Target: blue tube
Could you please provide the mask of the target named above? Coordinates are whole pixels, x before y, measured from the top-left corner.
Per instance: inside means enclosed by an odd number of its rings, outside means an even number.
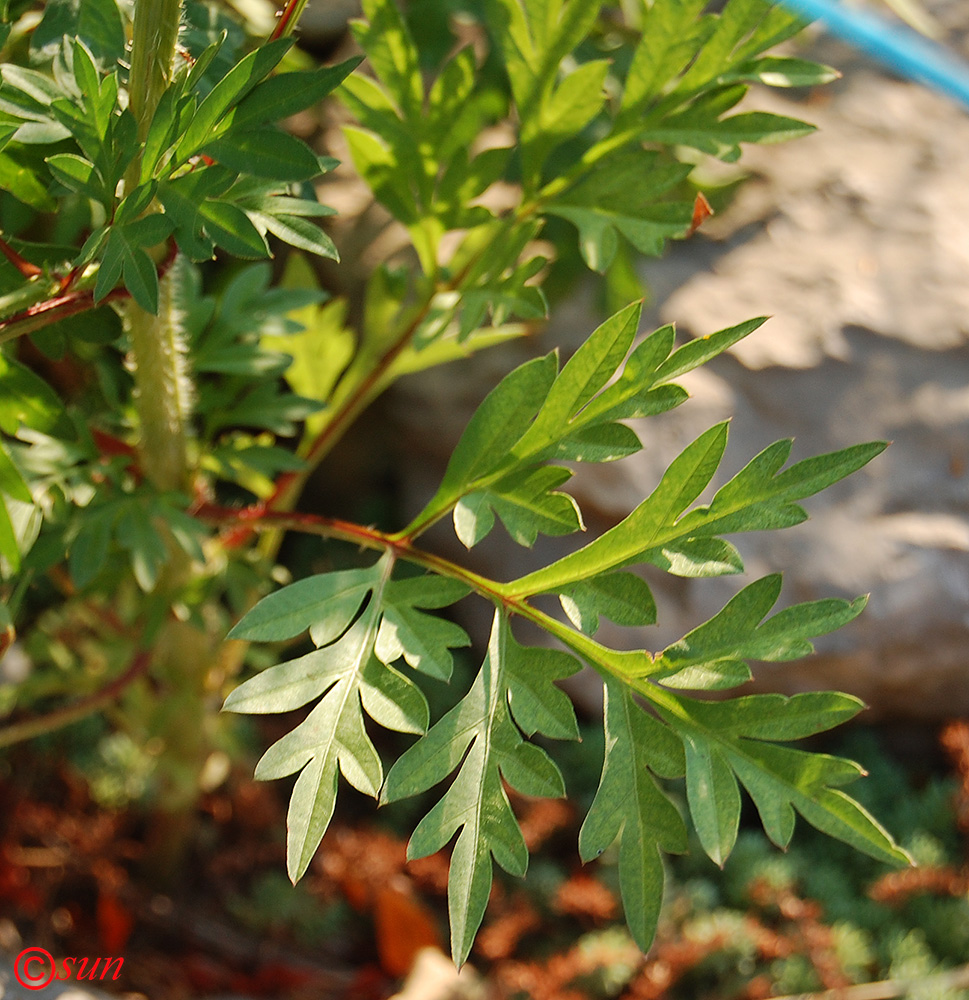
[[[807,19],[823,21],[832,32],[878,60],[895,72],[931,86],[969,107],[969,65],[958,59],[945,49],[903,26],[896,26],[881,17],[845,6],[835,0],[782,0],[784,6],[794,13]]]

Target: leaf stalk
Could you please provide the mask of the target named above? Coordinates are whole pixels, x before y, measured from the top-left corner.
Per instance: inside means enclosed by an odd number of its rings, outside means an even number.
[[[308,0],[289,0],[284,10],[280,13],[275,27],[268,40],[273,41],[277,39],[287,37],[293,33],[307,4]]]

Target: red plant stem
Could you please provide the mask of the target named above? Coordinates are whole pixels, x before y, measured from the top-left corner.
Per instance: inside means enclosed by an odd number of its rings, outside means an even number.
[[[287,34],[287,29],[290,21],[296,9],[300,4],[300,0],[289,0],[284,10],[280,13],[275,27],[269,38],[269,41],[277,40]]]
[[[41,268],[25,259],[4,240],[0,237],[0,251],[25,278],[30,278],[35,277],[43,273]]]
[[[13,337],[30,333],[68,317],[94,308],[95,304],[92,291],[70,293],[40,302],[19,313],[0,321],[0,343]],[[129,295],[126,289],[119,288],[111,291],[100,301],[103,302],[125,298]]]
[[[481,595],[514,611],[525,605],[523,599],[508,600],[497,590],[494,582],[432,553],[415,547],[410,539],[388,534],[378,529],[335,518],[298,512],[292,513],[266,510],[264,503],[237,510],[202,501],[191,508],[188,513],[201,520],[250,532],[254,530],[284,530],[297,531],[349,542],[372,549],[393,551],[396,557],[425,567],[446,576],[463,581]]]
[[[75,267],[70,270],[63,278],[60,283],[58,290],[62,293],[66,292],[72,287],[79,277],[81,273],[81,268]]]
[[[42,716],[17,722],[0,729],[0,747],[9,746],[21,741],[52,732],[83,718],[113,701],[132,683],[147,673],[151,663],[151,653],[147,650],[139,650],[134,656],[130,665],[124,672],[99,690],[72,703]]]
[[[91,428],[91,436],[101,455],[107,457],[123,456],[135,461],[137,457],[137,449],[116,436],[96,428]]]
[[[385,376],[396,360],[410,344],[418,329],[430,310],[433,297],[429,297],[396,340],[381,357],[369,374],[356,387],[313,441],[306,456],[308,471],[319,463],[343,432],[348,424],[371,400],[371,394]],[[255,508],[262,513],[273,511],[297,498],[290,496],[291,491],[298,489],[308,473],[304,471],[283,473],[276,482],[273,493]],[[251,527],[239,525],[222,540],[231,549],[241,546],[251,535]],[[458,288],[473,265],[470,261],[458,276],[450,281],[448,287]]]
[[[92,290],[65,292],[76,279],[76,268],[64,280],[61,285],[62,294],[35,304],[21,312],[0,321],[0,344],[16,336],[30,333],[68,317],[91,309],[106,302],[129,298],[130,294],[126,288],[121,287],[112,289],[95,304]],[[168,253],[158,268],[159,279],[163,277],[174,263],[178,252],[177,244],[170,239]]]
[[[88,612],[113,631],[117,636],[130,637],[132,628],[120,618],[113,609],[90,602],[85,602],[84,607]],[[77,590],[63,566],[55,566],[49,571],[48,576],[51,581],[67,599],[77,597]]]

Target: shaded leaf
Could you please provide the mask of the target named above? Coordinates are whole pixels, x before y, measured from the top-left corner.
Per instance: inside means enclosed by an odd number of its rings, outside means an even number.
[[[276,128],[264,127],[260,128],[248,128],[244,131],[234,129],[205,146],[203,151],[223,165],[236,171],[283,182],[306,180],[316,176],[319,172],[316,156],[303,141]]]
[[[646,714],[633,700],[630,691],[614,680],[605,681],[605,754],[599,787],[579,834],[579,851],[584,862],[599,856],[617,837],[621,837],[619,860],[620,887],[626,918],[634,940],[645,953],[654,937],[663,895],[664,874],[660,851],[681,853],[687,850],[686,830],[678,811],[657,785],[654,774],[675,778],[685,771],[683,750],[675,736],[654,718]]]

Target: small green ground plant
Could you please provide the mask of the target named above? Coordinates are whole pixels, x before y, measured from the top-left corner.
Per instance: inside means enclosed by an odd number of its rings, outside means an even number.
[[[652,942],[663,892],[663,853],[685,851],[689,818],[707,855],[722,865],[737,839],[743,785],[774,844],[789,844],[797,812],[817,828],[889,864],[909,858],[843,787],[864,773],[855,762],[787,746],[855,716],[862,704],[842,693],[705,698],[749,679],[748,660],[785,661],[811,653],[811,639],[852,621],[865,601],[824,600],[775,609],[781,577],[753,580],[714,617],[662,651],[612,649],[595,640],[600,617],[638,628],[655,623],[656,605],[639,565],[690,578],[743,572],[741,553],[724,535],[794,526],[807,517],[800,502],[866,465],[885,445],[868,443],[788,464],[791,441],[774,443],[710,493],[729,433],[721,423],[684,448],[646,499],[609,531],[517,580],[491,580],[420,545],[424,532],[447,517],[468,549],[485,541],[497,522],[522,546],[584,530],[580,508],[564,489],[575,463],[619,461],[642,447],[632,421],[669,411],[688,398],[676,380],[756,330],[760,318],[678,346],[671,326],[638,340],[640,305],[623,306],[566,361],[554,350],[515,369],[490,392],[463,432],[433,497],[408,525],[382,528],[296,510],[305,482],[370,403],[398,378],[530,333],[547,313],[542,285],[554,271],[539,237],[576,240],[583,265],[623,288],[635,257],[690,233],[704,212],[688,183],[697,156],[736,161],[742,143],[779,141],[811,131],[800,120],[736,109],[751,82],[794,87],[828,81],[832,70],[769,51],[803,26],[767,0],[731,0],[716,14],[701,0],[656,0],[613,8],[591,0],[488,0],[478,7],[432,5],[440,30],[421,30],[419,4],[404,16],[392,0],[367,0],[353,35],[366,57],[315,68],[291,46],[303,2],[289,2],[268,38],[251,38],[225,8],[192,0],[56,0],[45,5],[0,3],[0,221],[5,262],[0,270],[0,489],[0,543],[9,620],[37,667],[23,683],[6,689],[11,708],[67,700],[47,715],[15,718],[0,734],[5,745],[103,709],[128,746],[147,756],[157,858],[177,870],[200,786],[215,781],[232,731],[219,712],[271,714],[315,706],[259,760],[258,778],[297,776],[288,813],[289,877],[303,876],[332,818],[340,779],[386,803],[449,784],[411,834],[412,857],[452,844],[449,893],[453,957],[465,961],[489,899],[493,864],[523,876],[529,856],[505,786],[531,796],[564,796],[564,779],[541,741],[578,737],[572,702],[557,684],[588,664],[603,678],[605,751],[598,791],[579,834],[580,857],[591,861],[618,840],[621,890],[629,928],[643,950]],[[356,174],[408,238],[408,251],[376,265],[360,304],[326,299],[312,281],[295,282],[297,253],[337,259],[312,182],[337,165],[280,126],[333,92],[352,120],[342,128]],[[454,708],[432,722],[421,678],[447,680],[466,633],[437,612],[473,595],[494,607],[492,633],[476,679]],[[280,586],[279,547],[285,531],[349,543],[342,567]],[[417,737],[387,771],[373,743],[371,723]],[[290,254],[287,281],[274,285],[266,263],[209,273],[212,258],[265,259]],[[522,645],[514,619],[537,625],[559,648]],[[675,807],[659,782],[685,776],[688,818]],[[452,8],[476,41],[462,47],[442,28]],[[276,644],[296,641],[310,651],[274,665]],[[550,613],[544,596],[557,597],[565,617]]]

